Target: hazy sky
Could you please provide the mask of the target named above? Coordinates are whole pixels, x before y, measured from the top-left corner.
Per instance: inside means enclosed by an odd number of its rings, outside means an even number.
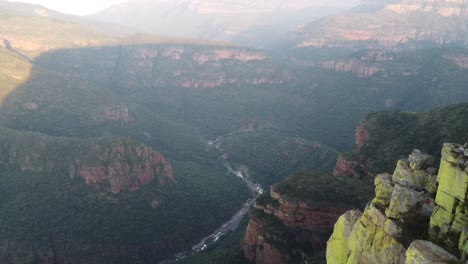
[[[124,2],[127,0],[10,0],[10,2],[23,2],[37,4],[44,6],[50,9],[65,13],[72,14],[81,15],[90,14],[112,5]]]

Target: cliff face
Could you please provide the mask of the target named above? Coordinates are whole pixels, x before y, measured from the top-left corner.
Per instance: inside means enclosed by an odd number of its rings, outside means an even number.
[[[89,185],[114,193],[119,193],[122,191],[138,191],[142,185],[147,184],[157,179],[161,185],[169,180],[173,180],[173,171],[171,165],[166,161],[162,155],[154,152],[150,149],[144,146],[139,146],[130,144],[126,144],[122,142],[122,144],[108,146],[104,145],[92,145],[89,150],[91,156],[96,158],[94,162],[83,162],[79,157],[75,157],[74,164],[70,164],[70,177],[80,176]]]
[[[337,218],[350,207],[330,206],[321,205],[295,199],[279,194],[272,188],[270,192],[271,199],[273,200],[272,204],[261,204],[255,203],[253,207],[257,212],[251,216],[243,242],[243,248],[246,258],[258,264],[286,263],[297,257],[293,251],[304,252],[304,254],[311,254],[304,248],[307,244],[315,250],[323,249],[326,242],[327,236],[319,233],[324,233],[329,232]],[[283,228],[285,234],[278,236],[267,225],[274,221]],[[299,243],[292,243],[296,238]],[[283,249],[290,247],[287,251]],[[314,236],[314,231],[317,232]]]
[[[360,199],[347,199],[336,193],[344,193],[345,189],[353,193],[358,197],[367,196],[370,192],[366,187],[349,179],[343,181],[335,182],[336,178],[312,174],[296,175],[271,188],[270,192],[258,198],[251,211],[249,222],[242,245],[243,251],[246,258],[258,264],[283,263],[299,263],[308,257],[313,256],[322,251],[330,234],[333,224],[343,212],[355,206],[360,206]],[[310,185],[314,186],[304,192],[304,196],[295,195]],[[328,183],[328,187],[320,187]]]
[[[357,76],[361,78],[369,77],[379,72],[384,71],[383,62],[392,61],[394,60],[394,56],[386,51],[378,49],[373,50],[369,50],[365,52],[359,57],[354,57],[345,59],[341,59],[326,61],[321,63],[322,68],[335,71],[342,72],[350,72]]]
[[[355,178],[368,178],[373,177],[369,171],[368,165],[364,163],[358,159],[352,156],[340,154],[338,158],[332,175],[342,177],[351,176]],[[366,123],[366,119],[362,119],[356,129],[355,136],[355,145],[357,151],[363,147],[367,143],[369,139],[369,133],[365,127]]]
[[[442,150],[442,159],[438,175],[434,175],[437,170],[433,168],[434,158],[419,151],[414,151],[407,160],[400,160],[393,175],[385,174],[378,175],[375,180],[376,196],[367,206],[363,213],[357,210],[349,211],[340,217],[335,225],[333,234],[327,244],[327,263],[454,263],[458,259],[446,251],[451,252],[458,256],[467,249],[466,232],[463,228],[468,222],[468,214],[463,204],[467,202],[468,182],[467,163],[468,157],[465,152],[467,145],[445,144]],[[430,242],[417,239],[425,239],[429,236]]]
[[[328,61],[321,63],[322,68],[335,71],[342,72],[350,72],[361,78],[369,77],[382,70],[374,65],[367,65],[358,60],[354,59],[348,59],[346,60],[336,60]]]

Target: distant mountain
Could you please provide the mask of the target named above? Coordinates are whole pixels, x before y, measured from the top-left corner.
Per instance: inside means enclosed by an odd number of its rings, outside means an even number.
[[[158,35],[229,41],[252,46],[263,46],[280,35],[297,26],[344,8],[353,7],[353,2],[344,3],[337,1],[328,1],[325,5],[314,1],[297,0],[284,2],[276,0],[272,1],[259,0],[253,1],[238,0],[222,1],[200,0],[153,1],[141,0],[133,0],[108,8],[89,17],[93,19],[120,24]]]
[[[468,42],[468,2],[462,1],[438,0],[434,1],[424,0],[415,0],[395,1],[365,1],[359,6],[347,12],[329,16],[309,24],[297,31],[293,37],[292,45],[297,53],[301,50],[319,54],[324,53],[323,49],[329,49],[329,53],[343,54],[344,50],[351,52],[358,50],[373,48],[398,49],[409,49],[439,46],[447,46],[451,45],[466,46]]]

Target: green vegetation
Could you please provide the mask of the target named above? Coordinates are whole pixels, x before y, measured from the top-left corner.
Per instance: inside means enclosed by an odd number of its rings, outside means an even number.
[[[175,263],[182,264],[203,264],[207,263],[226,264],[246,264],[250,263],[244,257],[240,247],[248,222],[248,215],[242,221],[238,229],[230,234],[219,243],[208,249],[207,250],[177,262]]]
[[[367,184],[357,180],[343,177],[333,177],[329,175],[318,172],[303,172],[290,177],[273,187],[275,191],[285,196],[301,200],[324,205],[330,204],[342,206],[347,206],[364,207],[368,200],[374,196],[373,188]]]
[[[395,166],[397,160],[406,157],[413,149],[417,148],[430,154],[438,158],[440,157],[440,149],[443,143],[452,142],[465,142],[468,138],[468,104],[465,103],[435,110],[424,113],[412,113],[397,111],[390,111],[371,114],[366,117],[366,123],[365,127],[369,134],[369,141],[359,150],[347,155],[348,158],[354,159],[364,163],[370,168],[372,173],[391,172]]]
[[[287,175],[293,174],[301,171],[312,170],[319,170],[325,172],[330,173],[335,165],[337,152],[326,146],[319,143],[288,135],[278,131],[267,129],[256,131],[236,134],[226,137],[222,142],[222,147],[227,154],[230,160],[236,163],[246,165],[250,170],[251,177],[256,181],[267,187],[281,181]]]
[[[86,185],[82,178],[69,176],[69,165],[73,158],[79,158],[83,164],[95,165],[99,160],[91,150],[98,145],[104,150],[106,145],[123,146],[139,144],[131,140],[118,138],[88,139],[84,140],[52,137],[36,133],[20,132],[1,128],[0,133],[0,144],[1,148],[0,167],[2,184],[0,188],[0,215],[0,228],[2,235],[0,242],[0,253],[2,260],[8,263],[36,263],[38,258],[44,257],[51,252],[58,259],[65,258],[78,261],[88,260],[92,262],[112,261],[116,263],[145,263],[150,260],[157,261],[171,256],[175,252],[189,248],[201,237],[210,232],[229,216],[238,210],[248,193],[242,182],[226,172],[224,168],[215,161],[198,162],[190,164],[174,161],[175,181],[160,185],[157,180],[144,186],[137,192],[124,191],[118,194],[114,194]],[[121,162],[138,162],[135,156],[126,161]]]

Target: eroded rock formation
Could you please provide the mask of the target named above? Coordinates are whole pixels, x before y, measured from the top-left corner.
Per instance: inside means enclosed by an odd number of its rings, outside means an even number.
[[[444,263],[450,263],[457,259],[452,253],[458,256],[468,251],[466,238],[468,221],[468,213],[464,205],[467,201],[468,183],[468,158],[465,154],[465,147],[455,144],[445,144],[442,150],[442,158],[438,175],[435,175],[434,158],[417,150],[412,153],[408,160],[400,160],[393,174],[379,174],[375,180],[376,196],[367,206],[363,213],[357,210],[349,211],[340,217],[335,226],[333,234],[327,244],[327,263]],[[428,234],[432,242],[416,240],[426,238]]]
[[[258,198],[250,212],[250,220],[242,243],[242,247],[245,257],[256,264],[285,263],[301,263],[308,257],[324,251],[326,242],[330,235],[334,223],[342,213],[350,209],[363,206],[363,202],[372,195],[370,189],[359,181],[347,178],[337,178],[315,173],[301,173],[293,176],[271,188],[269,192],[264,194]],[[346,195],[343,190],[347,190]]]

